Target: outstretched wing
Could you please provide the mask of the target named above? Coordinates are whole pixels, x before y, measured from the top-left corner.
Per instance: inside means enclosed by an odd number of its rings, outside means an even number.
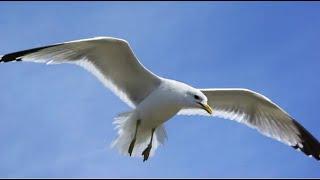
[[[97,38],[85,39],[61,43],[12,53],[0,56],[0,62],[21,61],[44,63],[50,64],[69,63],[79,65],[93,73],[103,84],[109,88],[131,107],[133,107],[138,104],[161,83],[160,78],[149,71],[141,64],[135,56],[129,45],[125,40],[107,37],[95,37]]]
[[[199,89],[208,97],[208,103],[213,109],[213,116],[221,117],[226,119],[230,119],[244,124],[252,128],[256,129],[264,135],[270,137],[302,151],[307,155],[312,156],[318,160],[320,160],[320,143],[302,126],[287,113],[269,99],[262,95],[246,89]],[[205,111],[196,109],[183,109],[178,113],[185,115],[208,115]]]

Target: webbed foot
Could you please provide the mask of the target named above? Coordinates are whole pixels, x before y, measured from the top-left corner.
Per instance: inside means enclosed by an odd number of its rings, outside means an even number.
[[[144,155],[143,162],[147,160],[149,157],[149,156],[152,146],[150,143],[147,148],[142,152],[143,157]]]
[[[135,143],[136,139],[135,138],[131,141],[128,151],[128,152],[131,157]]]

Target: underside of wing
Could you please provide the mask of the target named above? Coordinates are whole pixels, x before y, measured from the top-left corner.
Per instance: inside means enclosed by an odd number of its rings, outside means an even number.
[[[52,64],[69,63],[79,65],[93,73],[103,84],[109,88],[131,107],[133,107],[137,105],[157,87],[160,85],[160,78],[145,68],[137,59],[129,45],[125,40],[108,37],[96,37],[98,38],[85,39],[50,45],[26,50],[7,54],[0,57],[0,62],[20,61],[33,62]]]
[[[234,120],[240,123],[242,123],[252,128],[256,129],[264,135],[270,137],[302,151],[307,155],[312,156],[318,160],[320,160],[320,143],[301,125],[282,109],[280,107],[264,96],[260,94],[247,89],[200,89],[207,96],[209,105],[213,108],[213,116]],[[191,115],[195,114],[200,115],[207,115],[204,110],[189,109],[185,109],[178,113],[180,114]]]

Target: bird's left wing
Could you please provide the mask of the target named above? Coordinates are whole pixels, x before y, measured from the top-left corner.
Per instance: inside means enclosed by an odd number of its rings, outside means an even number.
[[[320,160],[320,143],[301,125],[296,121],[287,113],[277,105],[271,101],[271,100],[260,94],[246,89],[199,89],[208,97],[208,103],[213,109],[213,116],[221,117],[226,119],[230,119],[244,124],[252,128],[256,129],[264,135],[270,137],[302,151],[307,155],[312,156],[318,160]],[[199,109],[183,109],[177,114],[188,115],[210,115],[203,110]]]
[[[0,57],[0,63],[14,61],[22,61],[44,63],[50,64],[69,63],[79,65],[93,73],[103,84],[109,88],[124,101],[130,106],[133,107],[137,105],[155,89],[160,83],[160,78],[145,68],[137,59],[129,45],[129,43],[124,40],[110,37],[95,37],[97,38],[84,39],[45,46],[7,54]]]

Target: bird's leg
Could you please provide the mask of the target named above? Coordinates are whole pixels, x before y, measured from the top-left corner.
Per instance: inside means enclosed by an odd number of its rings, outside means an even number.
[[[141,120],[139,119],[138,121],[137,119],[136,126],[134,137],[131,142],[128,150],[129,155],[131,156],[133,151],[134,146],[136,139],[138,127],[139,127]]]
[[[152,130],[151,138],[149,143],[147,147],[143,152],[142,155],[144,156],[143,161],[143,162],[147,160],[149,156],[152,146],[153,136],[155,129],[154,127]]]

